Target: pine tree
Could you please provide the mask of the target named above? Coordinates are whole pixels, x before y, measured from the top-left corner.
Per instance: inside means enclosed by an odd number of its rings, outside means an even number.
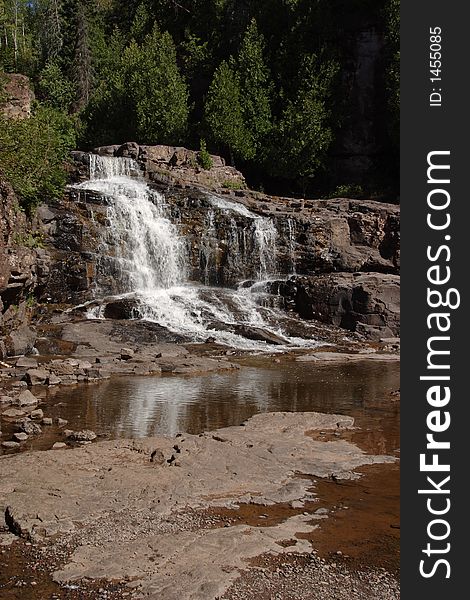
[[[336,74],[337,65],[332,62],[319,65],[316,56],[306,56],[300,70],[297,89],[293,98],[287,101],[274,133],[271,143],[271,159],[269,163],[269,169],[273,175],[288,178],[302,178],[305,187],[306,180],[313,177],[324,166],[328,149],[333,139],[328,106],[331,89],[331,84]]]
[[[179,71],[176,58],[176,50],[171,35],[167,32],[161,33],[156,25],[151,34],[147,35],[140,49],[134,42],[128,53],[129,64],[126,68],[130,84],[130,91],[133,99],[137,126],[137,135],[139,140],[151,143],[173,143],[181,140],[187,127],[189,112],[187,86]]]
[[[254,158],[260,149],[266,137],[272,126],[271,103],[272,85],[269,71],[265,64],[263,56],[264,44],[264,37],[258,32],[257,21],[253,19],[247,29],[242,43],[237,61],[237,69],[240,81],[241,101],[244,125],[250,137],[249,144],[251,149],[249,155],[244,158]]]
[[[232,165],[234,162],[234,155],[244,159],[252,157],[254,152],[251,142],[251,137],[245,127],[241,97],[239,77],[234,68],[225,61],[222,61],[215,73],[209,89],[205,106],[205,120],[213,140],[219,147],[229,152]]]

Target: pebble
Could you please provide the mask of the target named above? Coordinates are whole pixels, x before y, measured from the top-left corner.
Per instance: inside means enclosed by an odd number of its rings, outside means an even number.
[[[15,449],[20,447],[20,445],[18,442],[12,441],[4,441],[3,443],[2,441],[2,446],[7,449]]]
[[[52,449],[56,450],[57,449],[61,449],[67,447],[67,444],[63,442],[55,442],[52,447]]]

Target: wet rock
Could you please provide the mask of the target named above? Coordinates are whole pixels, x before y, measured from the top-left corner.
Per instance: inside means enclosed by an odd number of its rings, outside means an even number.
[[[23,390],[25,391],[21,392],[18,398],[18,404],[21,406],[32,406],[38,404],[39,400],[28,390]]]
[[[263,341],[268,344],[277,345],[283,345],[287,343],[286,339],[274,333],[267,331],[264,329],[257,327],[241,324],[233,326],[233,331],[239,335],[252,340],[259,341]]]
[[[45,385],[50,373],[43,369],[29,369],[25,375],[25,380],[27,384],[32,386],[39,385]]]
[[[135,352],[133,349],[127,348],[122,348],[120,354],[121,359],[126,361],[129,360],[133,358],[135,354]]]
[[[140,317],[139,304],[137,300],[131,299],[121,299],[106,303],[104,310],[104,317],[108,319],[126,320],[135,319]]]
[[[53,419],[49,417],[44,417],[42,420],[42,424],[46,426],[52,426],[53,424]]]
[[[69,440],[80,442],[91,442],[97,438],[97,434],[90,430],[82,430],[80,431],[73,431],[66,436]]]
[[[15,441],[19,442],[23,442],[27,440],[29,435],[23,432],[18,432],[13,434]]]
[[[10,332],[5,338],[5,345],[8,356],[13,356],[21,354],[26,354],[31,351],[34,346],[36,338],[36,333],[32,328],[25,324]]]
[[[38,420],[43,419],[44,415],[43,410],[41,409],[35,409],[37,410],[33,410],[30,414],[30,418]]]
[[[20,447],[20,443],[19,442],[11,441],[6,441],[2,442],[2,447],[4,447],[6,449],[16,449]]]
[[[285,296],[302,318],[319,320],[352,331],[356,331],[371,339],[378,340],[383,337],[391,337],[399,334],[400,320],[400,281],[397,275],[377,273],[339,273],[307,277],[294,277],[285,285],[280,287],[280,293]]]

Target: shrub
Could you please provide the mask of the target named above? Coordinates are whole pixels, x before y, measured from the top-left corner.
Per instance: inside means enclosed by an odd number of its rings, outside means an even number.
[[[206,170],[210,170],[213,166],[213,162],[210,154],[207,149],[205,140],[201,138],[200,143],[200,151],[198,154],[198,161],[202,168]]]
[[[7,119],[0,117],[0,169],[5,178],[9,180],[19,198],[21,207],[29,211],[33,210],[40,202],[60,197],[66,184],[65,165],[69,152],[75,145],[75,130],[71,118],[51,107],[38,107],[31,118],[22,120]]]

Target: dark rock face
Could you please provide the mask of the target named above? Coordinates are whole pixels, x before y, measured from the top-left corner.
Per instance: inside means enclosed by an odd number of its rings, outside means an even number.
[[[186,242],[190,279],[210,285],[232,286],[261,279],[258,241],[259,223],[269,223],[274,237],[268,249],[270,267],[264,278],[292,279],[276,288],[279,301],[305,318],[313,318],[371,336],[397,335],[398,330],[398,277],[400,262],[400,215],[398,206],[366,200],[335,199],[323,200],[300,200],[267,195],[244,189],[233,191],[221,188],[219,176],[226,167],[222,159],[213,156],[214,168],[203,174],[197,165],[197,152],[166,146],[143,147],[130,142],[123,145],[96,149],[101,155],[137,158],[151,187],[164,194],[171,220],[176,223]],[[70,188],[61,201],[39,206],[32,221],[17,209],[17,200],[9,185],[0,181],[0,357],[31,353],[35,347],[42,353],[63,353],[72,342],[49,335],[38,335],[30,322],[34,312],[30,302],[31,298],[50,305],[76,305],[101,297],[122,292],[115,259],[116,243],[108,243],[114,235],[109,226],[107,199],[96,191]],[[131,298],[118,300],[111,298],[104,302],[103,317],[114,320],[139,319],[139,305]],[[156,325],[135,321],[127,329],[130,341],[144,337],[168,337],[168,341],[181,341]],[[79,181],[88,175],[89,153],[73,152],[72,181]],[[152,170],[163,167],[168,178],[164,186],[152,176]],[[199,175],[214,177],[205,189]],[[281,342],[265,339],[269,344]]]
[[[305,319],[314,319],[360,333],[371,339],[376,339],[399,336],[400,323],[400,294],[399,277],[395,275],[372,273],[341,273],[307,277],[293,277],[289,282],[279,284],[279,292],[286,300],[287,305]]]

